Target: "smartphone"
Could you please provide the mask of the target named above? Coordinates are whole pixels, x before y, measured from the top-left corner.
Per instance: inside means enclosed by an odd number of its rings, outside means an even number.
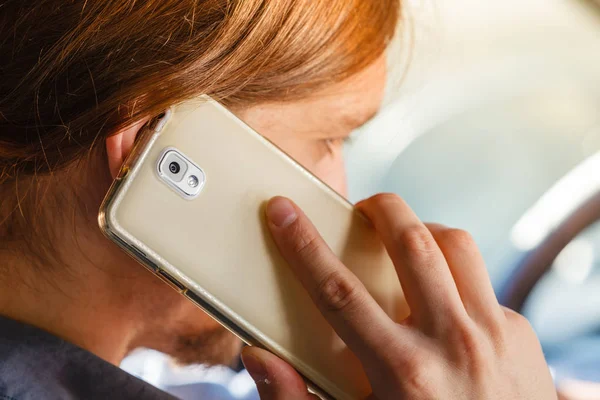
[[[132,152],[124,164],[101,206],[98,221],[104,234],[165,282],[197,305],[248,344],[267,349],[293,365],[305,378],[311,390],[323,397],[342,400],[361,399],[370,394],[371,388],[359,361],[341,340],[322,316],[279,253],[266,227],[264,208],[267,201],[275,195],[290,197],[308,215],[333,251],[350,270],[359,277],[382,308],[395,320],[401,320],[409,314],[394,267],[381,242],[366,220],[346,200],[216,101],[204,96],[173,107],[162,116],[142,129]]]

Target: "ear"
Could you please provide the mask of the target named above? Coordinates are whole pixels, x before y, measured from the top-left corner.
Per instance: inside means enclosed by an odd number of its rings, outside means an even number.
[[[106,140],[106,147],[108,158],[108,163],[111,175],[113,179],[117,176],[122,164],[132,149],[135,139],[139,131],[148,120],[147,118],[137,122],[129,127],[122,130],[113,135],[109,136]]]

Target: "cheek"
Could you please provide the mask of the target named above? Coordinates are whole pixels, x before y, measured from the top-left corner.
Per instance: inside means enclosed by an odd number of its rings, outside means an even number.
[[[292,137],[284,138],[269,138],[285,152],[293,158],[304,167],[337,192],[346,198],[347,194],[347,188],[345,164],[343,154],[343,145],[340,143],[333,144],[329,150],[322,140],[304,140]]]
[[[291,133],[288,124],[295,125],[289,121],[283,125],[275,120],[268,119],[268,113],[262,113],[260,109],[248,109],[244,110],[237,110],[236,114],[250,126],[254,128],[324,182],[343,196],[347,196],[347,188],[345,166],[343,155],[343,146],[338,142],[329,150],[324,142],[310,135],[304,131]],[[282,114],[277,114],[279,118]]]
[[[276,143],[288,154],[321,180],[333,189],[343,196],[347,196],[347,188],[345,164],[343,154],[343,146],[339,144],[333,145],[329,151],[323,141],[315,140],[306,141],[302,140],[281,140]]]
[[[341,150],[334,150],[331,155],[322,158],[312,165],[304,166],[333,189],[345,197],[347,196],[347,182],[345,164],[342,151]]]

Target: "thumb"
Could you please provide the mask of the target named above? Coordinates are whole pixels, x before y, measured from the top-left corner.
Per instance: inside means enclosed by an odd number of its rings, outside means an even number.
[[[318,397],[308,392],[306,384],[300,375],[287,363],[267,351],[254,347],[246,347],[242,353],[242,360],[248,372],[255,382],[259,392],[261,400],[318,400]]]

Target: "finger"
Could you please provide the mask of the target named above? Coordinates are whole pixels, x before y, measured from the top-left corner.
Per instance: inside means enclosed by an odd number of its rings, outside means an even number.
[[[254,347],[246,347],[242,353],[242,360],[246,369],[255,382],[261,398],[263,400],[318,400],[318,397],[308,392],[306,384],[300,375],[287,363],[267,351]]]
[[[427,332],[441,334],[454,325],[458,318],[467,317],[451,273],[442,253],[430,232],[404,201],[395,195],[385,194],[375,196],[356,205],[371,221],[385,245],[397,271],[415,325]]]
[[[473,238],[466,231],[448,228],[438,224],[426,224],[445,257],[466,310],[473,320],[482,325],[495,324],[504,317],[503,313],[495,295],[483,258]]]
[[[391,341],[408,343],[405,337],[397,340],[401,333],[396,325],[378,305],[355,275],[345,267],[333,253],[321,237],[313,225],[302,211],[288,199],[277,197],[270,201],[267,207],[268,224],[276,244],[283,255],[322,313],[338,334],[363,363],[373,363],[373,354],[382,356],[389,352]],[[408,334],[408,328],[403,328]]]

